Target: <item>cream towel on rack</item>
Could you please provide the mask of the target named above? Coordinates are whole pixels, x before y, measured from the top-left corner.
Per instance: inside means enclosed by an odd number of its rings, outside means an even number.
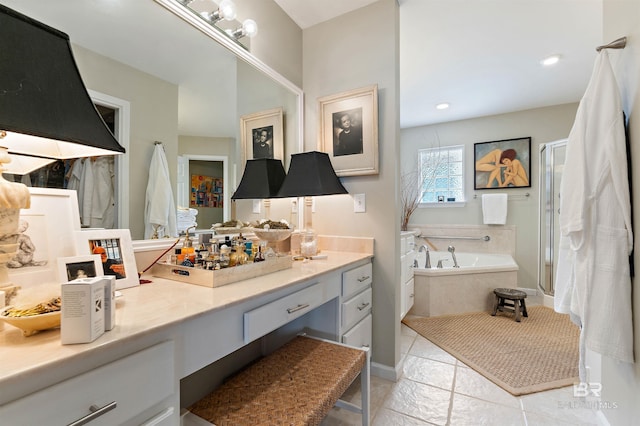
[[[505,193],[501,193],[497,194],[482,194],[482,205],[484,224],[498,224],[502,225],[506,224],[507,214],[508,195]]]

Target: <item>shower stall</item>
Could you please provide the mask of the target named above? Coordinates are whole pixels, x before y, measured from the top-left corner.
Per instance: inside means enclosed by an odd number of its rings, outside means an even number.
[[[555,271],[558,258],[558,249],[560,233],[559,219],[560,197],[560,183],[565,160],[566,146],[566,140],[562,140],[544,144],[540,146],[539,183],[539,213],[538,284],[540,289],[544,294],[544,305],[553,307]]]

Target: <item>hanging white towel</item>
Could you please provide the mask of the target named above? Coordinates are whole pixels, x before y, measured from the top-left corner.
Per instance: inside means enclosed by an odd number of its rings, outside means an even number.
[[[163,146],[156,143],[149,170],[149,179],[146,193],[145,210],[145,238],[150,238],[154,233],[154,227],[157,227],[158,233],[160,237],[164,236],[177,237],[177,210],[172,191],[167,160],[165,155]]]
[[[506,224],[508,201],[508,195],[505,193],[501,193],[497,194],[482,194],[482,205],[484,224],[495,224],[502,225]]]

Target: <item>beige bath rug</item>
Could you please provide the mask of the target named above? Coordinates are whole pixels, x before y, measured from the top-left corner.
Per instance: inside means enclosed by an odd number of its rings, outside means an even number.
[[[503,313],[493,316],[486,312],[425,318],[421,317],[407,317],[402,322],[432,342],[513,395],[522,395],[566,386],[579,382],[578,374],[579,352],[578,344],[579,336],[579,328],[569,321],[568,315],[559,314],[546,306],[528,307],[528,316],[518,323],[514,321],[513,314]]]

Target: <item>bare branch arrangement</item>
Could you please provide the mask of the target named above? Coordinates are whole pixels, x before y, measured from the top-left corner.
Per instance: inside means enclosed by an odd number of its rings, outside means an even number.
[[[407,231],[408,224],[411,216],[420,204],[420,199],[421,191],[419,178],[419,174],[417,170],[413,170],[402,175],[401,180],[401,206],[402,210],[401,219],[401,231]]]

